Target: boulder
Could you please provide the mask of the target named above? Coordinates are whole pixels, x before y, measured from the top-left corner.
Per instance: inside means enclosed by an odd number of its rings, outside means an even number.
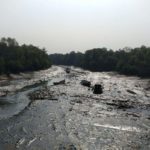
[[[70,68],[66,68],[65,72],[66,70],[66,73],[70,73],[71,69]]]
[[[93,88],[93,93],[96,94],[102,94],[103,93],[103,89],[101,84],[95,84]]]
[[[81,83],[81,85],[89,87],[91,86],[91,82],[86,80],[82,80]]]

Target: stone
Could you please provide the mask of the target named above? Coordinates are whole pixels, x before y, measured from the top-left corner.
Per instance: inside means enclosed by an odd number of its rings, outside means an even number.
[[[103,93],[103,89],[101,84],[95,84],[93,88],[93,93],[96,94],[102,94]]]
[[[81,83],[81,85],[89,87],[91,86],[91,82],[86,80],[82,80]]]
[[[66,68],[65,72],[66,70],[66,73],[70,73],[71,69],[70,68]]]

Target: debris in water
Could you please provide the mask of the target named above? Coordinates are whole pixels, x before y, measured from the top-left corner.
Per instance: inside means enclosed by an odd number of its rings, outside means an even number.
[[[125,109],[134,108],[134,103],[129,102],[129,100],[112,100],[112,102],[106,102],[107,105],[113,106],[117,108],[118,109]]]
[[[34,139],[30,140],[27,146],[28,147],[38,138],[35,137]]]
[[[127,92],[133,94],[137,94],[133,91],[128,89]]]
[[[27,130],[23,127],[22,126],[22,131],[27,134]]]
[[[129,126],[115,126],[107,124],[102,125],[97,123],[95,123],[94,126],[99,127],[101,127],[113,129],[125,131],[136,132],[141,132],[141,130],[135,127]]]
[[[8,133],[12,127],[13,126],[8,126],[7,129]]]
[[[22,145],[25,141],[25,138],[23,138],[19,140],[16,145],[16,148],[19,148],[21,144]]]

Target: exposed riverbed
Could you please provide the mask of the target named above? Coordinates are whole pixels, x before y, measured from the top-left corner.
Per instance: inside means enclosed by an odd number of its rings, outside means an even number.
[[[65,72],[63,67],[54,66],[47,70],[25,74],[21,74],[16,76],[12,75],[12,80],[3,78],[0,82],[0,136],[0,150],[65,150],[113,150],[137,150],[139,149],[146,150],[150,149],[150,79],[141,79],[137,77],[130,77],[119,75],[115,73],[95,73],[76,68],[72,68],[69,74]],[[81,80],[86,80],[91,81],[92,85],[99,83],[103,85],[103,94],[99,95],[95,95],[90,88],[80,85]],[[52,85],[54,83],[65,79],[65,84]]]

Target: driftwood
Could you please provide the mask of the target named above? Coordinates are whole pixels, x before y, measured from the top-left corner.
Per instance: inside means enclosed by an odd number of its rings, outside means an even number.
[[[54,82],[53,83],[54,85],[65,84],[65,80],[60,80],[62,81]]]
[[[127,89],[127,92],[131,94],[136,94],[134,91]]]

